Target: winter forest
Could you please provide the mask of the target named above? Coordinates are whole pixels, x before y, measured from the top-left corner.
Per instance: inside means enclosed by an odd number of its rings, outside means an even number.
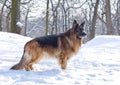
[[[69,29],[71,28],[72,23],[74,19],[78,21],[80,23],[84,21],[85,21],[85,29],[87,33],[87,38],[86,36],[85,41],[91,40],[93,38],[97,35],[120,35],[120,0],[0,0],[0,31],[16,33],[34,38],[35,37],[53,34],[58,34],[64,32]]]
[[[0,0],[0,85],[120,85],[120,27],[120,0]],[[52,45],[52,46],[45,46],[47,51],[43,52],[47,58],[44,59],[43,60],[37,56],[33,56],[35,54],[42,54],[35,49],[41,46],[35,44],[35,48],[30,44],[31,51],[27,53],[25,53],[25,44],[35,37],[45,36],[47,35],[64,33],[74,26],[73,22],[75,20],[79,23],[81,28],[81,23],[85,21],[85,31],[88,35],[82,40],[84,40],[79,50],[77,42],[74,38],[78,39],[77,38],[81,39],[75,29],[79,27],[75,25],[74,31],[77,35],[75,36],[71,35],[74,37],[72,41],[67,37],[62,39],[51,38],[50,36],[50,41],[44,37],[41,39],[45,39],[46,43]],[[29,54],[30,52],[33,52],[32,56],[41,59],[41,61],[33,65],[34,70],[30,71],[20,70],[15,70],[9,69],[14,65],[18,63],[18,65],[21,58],[27,60],[31,59],[32,60]],[[69,54],[73,51],[75,46],[78,50],[78,53],[70,58],[65,58],[67,63],[67,68],[64,70],[61,69],[59,60],[59,58],[64,59],[59,56],[57,57],[58,59],[49,58],[47,57],[54,57],[52,54],[56,53],[56,55],[60,53],[65,53],[61,55]],[[60,40],[64,42],[59,46],[52,50],[53,44]],[[60,52],[58,47],[66,48],[64,51],[60,50]],[[65,39],[69,43],[64,43]],[[24,68],[28,65],[23,64]],[[27,57],[24,58],[24,53]],[[48,50],[50,51],[50,55],[49,54]],[[78,29],[82,31],[83,29]],[[43,47],[43,51],[45,50]],[[65,50],[71,50],[70,51]]]

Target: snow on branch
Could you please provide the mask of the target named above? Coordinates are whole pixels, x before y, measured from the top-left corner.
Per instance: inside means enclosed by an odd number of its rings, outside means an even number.
[[[16,25],[21,28],[25,27],[24,26],[21,22],[17,22]]]

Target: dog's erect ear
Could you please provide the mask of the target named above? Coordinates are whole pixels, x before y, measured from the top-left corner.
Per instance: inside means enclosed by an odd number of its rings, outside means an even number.
[[[75,19],[73,22],[72,28],[74,29],[78,23],[77,22]]]
[[[80,26],[80,27],[84,27],[85,23],[85,21],[83,21]]]

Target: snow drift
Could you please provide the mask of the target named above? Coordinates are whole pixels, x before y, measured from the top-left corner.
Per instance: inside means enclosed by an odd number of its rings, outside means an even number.
[[[63,85],[61,84],[68,85],[118,85],[120,80],[119,78],[120,74],[120,36],[98,36],[96,37],[92,40],[88,42],[84,45],[81,48],[78,54],[73,57],[69,62],[68,65],[67,70],[61,70],[56,61],[54,60],[44,60],[39,63],[35,65],[34,64],[35,71],[27,72],[27,71],[9,70],[10,67],[17,63],[18,63],[22,55],[23,51],[24,44],[28,41],[32,39],[30,38],[19,35],[10,33],[0,32],[0,85],[60,85],[58,84]]]

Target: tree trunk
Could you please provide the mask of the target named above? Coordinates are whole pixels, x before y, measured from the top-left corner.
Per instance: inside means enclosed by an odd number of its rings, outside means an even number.
[[[27,24],[29,11],[30,9],[28,7],[27,12],[25,18],[25,26],[23,34],[26,36],[27,34],[26,35],[27,28]]]
[[[15,33],[21,34],[20,33],[20,28],[16,27],[18,26],[16,25],[20,18],[20,0],[12,0],[12,4],[11,15],[11,25],[10,32]]]
[[[106,16],[106,24],[107,30],[107,34],[110,35],[114,34],[112,23],[111,18],[111,13],[110,0],[105,0],[106,2],[106,14],[105,12]]]
[[[95,27],[97,18],[97,14],[99,2],[99,0],[96,0],[96,3],[94,8],[94,12],[92,20],[92,24],[91,22],[92,26],[91,24],[90,35],[90,39],[94,38],[95,36]]]
[[[61,0],[58,0],[58,2],[55,7],[52,1],[54,0],[50,0],[51,4],[52,12],[53,21],[52,22],[52,27],[51,34],[52,34],[56,33],[56,35],[58,31],[57,26],[57,22],[58,12],[58,8]]]
[[[67,12],[65,10],[65,24],[64,22],[65,26],[65,31],[67,31]]]
[[[120,0],[118,0],[117,5],[117,15],[116,13],[117,19],[117,31],[120,36]]]
[[[48,22],[49,14],[49,0],[47,0],[47,4],[46,11],[46,35],[48,35],[48,30],[49,20]]]
[[[1,9],[0,20],[0,31],[2,31],[2,18],[4,7],[7,1],[8,0],[5,0]]]
[[[6,25],[5,30],[6,32],[10,32],[10,16],[11,10],[9,10],[8,14],[7,12],[6,21]]]

